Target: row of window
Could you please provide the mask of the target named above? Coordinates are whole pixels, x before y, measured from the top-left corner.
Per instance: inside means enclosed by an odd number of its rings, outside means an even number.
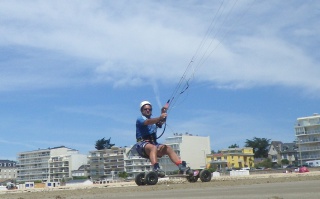
[[[16,163],[9,163],[11,162],[7,163],[1,163],[0,161],[0,167],[16,167]]]

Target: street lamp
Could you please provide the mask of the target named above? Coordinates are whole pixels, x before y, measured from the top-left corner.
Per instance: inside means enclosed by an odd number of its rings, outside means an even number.
[[[298,139],[299,143],[298,141],[299,145],[299,150],[300,162],[300,166],[302,166],[302,162],[301,149],[301,141],[303,140]]]

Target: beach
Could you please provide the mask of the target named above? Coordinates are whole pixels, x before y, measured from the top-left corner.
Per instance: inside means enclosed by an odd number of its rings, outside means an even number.
[[[230,188],[241,185],[252,185],[276,183],[297,183],[305,181],[312,181],[320,183],[320,171],[311,171],[313,172],[299,173],[281,173],[259,174],[244,176],[227,176],[213,177],[211,181],[204,183],[199,180],[197,183],[189,183],[183,178],[170,179],[160,180],[157,185],[149,186],[137,186],[134,181],[130,182],[126,182],[112,183],[101,185],[67,187],[45,188],[39,189],[17,190],[2,191],[0,194],[0,199],[92,199],[115,198],[127,195],[131,198],[141,198],[141,195],[152,195],[153,193],[166,192],[173,190],[195,190],[222,187],[222,188],[229,187]]]

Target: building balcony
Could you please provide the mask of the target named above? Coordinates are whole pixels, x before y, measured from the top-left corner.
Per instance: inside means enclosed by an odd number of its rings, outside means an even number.
[[[320,146],[317,146],[313,147],[301,147],[301,148],[300,152],[315,151],[319,151],[320,150]]]
[[[225,160],[213,160],[209,163],[211,164],[215,164],[226,163],[229,161]]]
[[[309,160],[320,159],[320,154],[316,154],[312,155],[302,155],[302,158],[300,159],[305,160]]]

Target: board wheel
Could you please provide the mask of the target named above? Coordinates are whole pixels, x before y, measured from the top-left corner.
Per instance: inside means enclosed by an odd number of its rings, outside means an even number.
[[[211,181],[212,175],[210,171],[206,169],[205,169],[201,171],[199,175],[201,181],[203,182],[207,182]]]
[[[197,182],[197,181],[199,177],[200,176],[188,176],[187,179],[188,182],[192,183]]]
[[[139,186],[147,184],[145,182],[145,173],[139,173],[135,178],[135,183]]]
[[[150,172],[145,175],[145,179],[144,179],[146,184],[149,185],[153,185],[157,184],[158,180],[158,176],[156,172],[150,171],[152,172]]]

